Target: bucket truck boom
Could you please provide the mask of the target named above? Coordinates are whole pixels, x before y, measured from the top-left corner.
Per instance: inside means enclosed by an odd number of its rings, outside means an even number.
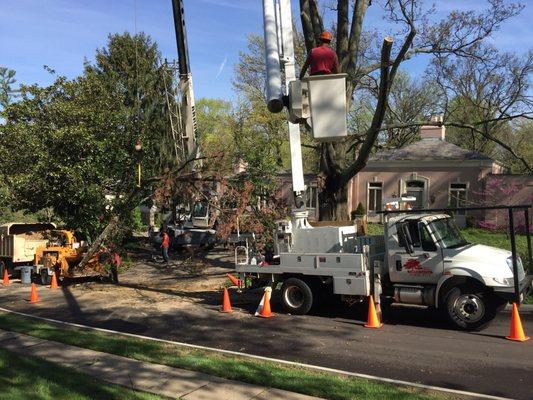
[[[193,160],[199,156],[196,115],[192,76],[189,56],[183,0],[172,0],[173,17],[178,57],[177,69],[174,62],[173,66],[165,65],[170,72],[170,80],[165,74],[165,86],[167,93],[167,105],[169,109],[171,129],[176,150],[176,155],[181,162],[192,160],[187,166],[187,172],[200,174],[198,170],[202,164],[200,160]],[[166,224],[171,238],[171,248],[177,248],[184,246],[210,246],[216,243],[216,232],[213,228],[216,220],[216,213],[205,198],[211,198],[216,197],[216,192],[209,190],[202,194],[203,198],[199,201],[193,198],[180,199],[179,204],[172,204],[173,210],[171,217],[167,218]],[[154,230],[153,241],[158,246],[161,239]],[[178,89],[173,86],[176,70],[179,78]]]
[[[263,0],[264,26],[265,56],[267,75],[267,107],[272,112],[280,112],[283,108],[283,98],[288,95],[290,82],[296,81],[294,48],[293,41],[292,16],[290,0]],[[300,131],[300,126],[296,123],[289,122],[289,138],[291,161],[292,182],[296,209],[304,206],[303,196],[305,192],[301,150]],[[281,71],[285,73],[282,81]]]
[[[185,25],[183,0],[172,0],[173,15],[177,47],[178,57],[179,87],[182,94],[182,121],[183,129],[182,136],[186,158],[194,157],[197,150],[196,128],[197,128],[192,76],[190,66],[186,30]]]

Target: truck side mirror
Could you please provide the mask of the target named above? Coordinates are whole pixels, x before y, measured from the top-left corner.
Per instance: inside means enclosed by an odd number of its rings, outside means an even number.
[[[404,223],[397,225],[397,231],[399,239],[399,244],[403,247],[405,248],[406,252],[410,255],[414,253],[414,248],[411,236],[410,235],[408,227],[408,224]]]

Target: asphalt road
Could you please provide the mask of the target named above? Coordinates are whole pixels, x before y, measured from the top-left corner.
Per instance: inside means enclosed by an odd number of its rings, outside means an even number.
[[[97,300],[90,290],[79,290],[73,287],[64,287],[56,291],[40,289],[42,301],[32,306],[25,299],[28,289],[15,284],[8,288],[0,287],[0,303],[5,308],[61,320],[144,335],[300,362],[360,373],[492,395],[526,400],[533,399],[533,340],[524,343],[512,342],[502,338],[509,333],[510,311],[503,311],[488,328],[479,333],[468,333],[452,330],[434,313],[424,310],[395,309],[384,315],[384,325],[379,331],[363,328],[366,312],[362,306],[346,307],[338,304],[325,306],[308,316],[294,316],[283,314],[274,301],[273,309],[278,315],[269,319],[255,318],[251,315],[259,299],[260,294],[241,297],[232,291],[231,296],[236,311],[232,314],[219,314],[218,293],[202,294],[193,302],[168,303],[172,298],[172,293],[165,293],[168,307],[162,307],[149,300],[133,307],[108,295],[107,301]],[[533,336],[533,307],[529,306],[521,309],[522,322],[526,332]],[[137,293],[148,293],[137,287],[132,287]]]

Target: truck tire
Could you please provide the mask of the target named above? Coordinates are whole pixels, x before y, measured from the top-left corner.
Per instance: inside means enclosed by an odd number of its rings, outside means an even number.
[[[453,288],[447,292],[444,301],[444,308],[447,315],[448,319],[454,327],[461,330],[470,331],[481,329],[493,320],[496,314],[498,306],[489,292],[473,285],[465,284]]]
[[[40,276],[41,284],[46,286],[51,284],[51,277],[48,273],[48,272],[44,267],[40,272]]]
[[[300,315],[307,314],[313,305],[313,294],[309,285],[301,279],[295,278],[289,278],[283,282],[281,290],[282,303],[285,310],[291,314]]]

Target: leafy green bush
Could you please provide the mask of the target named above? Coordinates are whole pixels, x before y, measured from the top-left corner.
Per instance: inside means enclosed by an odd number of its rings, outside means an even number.
[[[357,210],[352,211],[351,214],[351,219],[354,220],[358,217],[362,217],[362,216],[366,215],[366,211],[364,207],[360,201],[356,209]]]

